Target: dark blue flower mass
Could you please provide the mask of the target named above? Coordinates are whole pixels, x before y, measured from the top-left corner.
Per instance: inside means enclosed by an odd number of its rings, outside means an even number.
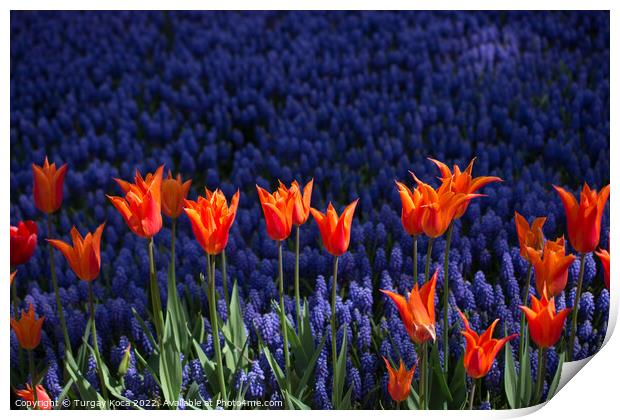
[[[500,176],[504,182],[487,185],[454,227],[448,270],[450,289],[450,354],[456,358],[463,350],[456,307],[468,313],[473,328],[480,332],[499,317],[495,337],[519,331],[520,309],[528,265],[519,254],[513,215],[515,210],[529,219],[546,215],[545,234],[550,240],[567,233],[563,206],[551,186],[556,183],[574,192],[585,182],[598,189],[610,182],[610,117],[609,12],[11,12],[10,224],[34,218],[41,234],[34,257],[20,268],[15,281],[22,308],[31,303],[46,320],[39,355],[49,367],[42,382],[53,399],[63,391],[63,344],[54,295],[49,286],[49,261],[45,243],[47,218],[34,207],[31,163],[68,163],[63,206],[53,222],[54,236],[66,239],[72,226],[91,231],[106,220],[101,251],[102,271],[96,282],[98,338],[106,365],[115,373],[129,343],[133,351],[122,394],[132,400],[159,398],[161,391],[154,376],[136,360],[136,353],[148,359],[155,350],[132,310],[149,322],[147,241],[132,234],[105,196],[122,193],[112,178],[130,179],[136,169],[149,173],[160,165],[193,180],[189,198],[204,194],[204,187],[222,189],[228,198],[239,188],[239,209],[227,248],[229,282],[237,280],[245,325],[250,336],[249,367],[234,384],[247,386],[246,398],[282,400],[275,377],[264,356],[257,353],[259,336],[280,362],[284,359],[280,322],[271,300],[277,299],[277,245],[268,238],[255,184],[274,190],[278,179],[285,183],[314,179],[312,206],[323,211],[330,200],[339,212],[352,200],[360,198],[353,222],[349,251],[339,259],[337,320],[349,343],[346,380],[356,407],[376,408],[388,400],[382,356],[413,366],[418,356],[393,304],[378,289],[408,294],[416,281],[423,285],[428,241],[422,234],[417,239],[417,279],[413,278],[413,240],[401,226],[401,203],[393,180],[415,186],[409,171],[435,187],[439,173],[427,156],[464,168],[474,156],[473,174]],[[329,330],[333,260],[321,244],[318,228],[312,218],[300,228],[301,294],[308,300],[311,330],[317,343]],[[600,349],[607,325],[610,298],[591,253],[585,261],[576,348],[577,357],[587,357]],[[208,304],[199,275],[205,272],[206,258],[183,214],[177,222],[176,269],[179,295],[204,315]],[[80,346],[88,318],[86,285],[77,279],[59,252],[55,260],[71,343]],[[331,338],[328,333],[310,388],[312,408],[331,409]],[[164,228],[155,238],[155,261],[163,302],[166,297],[171,221],[164,216]],[[443,266],[445,238],[438,238],[431,253],[431,273],[438,269],[437,334],[442,338]],[[284,243],[285,309],[294,323],[293,279],[294,237]],[[208,384],[198,360],[184,360],[184,392],[195,381],[203,398],[209,398]],[[502,398],[503,363],[495,363],[483,385],[492,402]],[[567,289],[557,297],[557,309],[573,306],[579,263],[571,265]],[[205,354],[214,354],[210,323],[205,319]],[[95,361],[89,359],[86,378],[99,388]],[[19,366],[18,345],[11,335],[11,367]],[[604,245],[609,235],[609,208],[603,215]],[[220,262],[215,279],[219,296],[223,296]],[[226,303],[220,298],[217,311],[226,319]],[[558,356],[549,356],[549,379]]]

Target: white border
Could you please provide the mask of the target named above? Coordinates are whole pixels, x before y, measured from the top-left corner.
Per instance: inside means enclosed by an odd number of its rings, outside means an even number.
[[[121,2],[100,1],[80,2],[74,0],[50,2],[24,0],[6,2],[8,8],[2,16],[2,51],[3,63],[0,73],[2,81],[1,120],[5,139],[0,142],[0,152],[5,163],[2,167],[6,179],[0,186],[0,197],[9,197],[10,151],[8,138],[10,131],[10,9],[23,10],[63,9],[80,10],[85,8],[118,10],[123,9],[155,10],[162,9],[255,9],[329,10],[346,9],[429,9],[446,10],[455,9],[478,10],[502,9],[541,10],[568,10],[572,9],[611,10],[611,69],[617,69],[617,58],[613,47],[618,45],[618,36],[613,24],[618,22],[612,1],[583,1],[567,0],[560,2],[530,0],[494,2],[477,0],[463,1],[404,1],[384,0],[380,2],[361,1],[300,1],[293,3],[280,0],[267,0],[259,2],[232,0],[225,2],[178,0],[174,2],[129,0]],[[620,354],[620,339],[611,335],[617,319],[619,298],[617,293],[612,293],[610,320],[606,345],[592,359],[588,368],[579,374],[579,379],[570,381],[542,410],[531,409],[504,411],[476,412],[385,412],[392,418],[408,419],[412,416],[428,418],[484,418],[513,417],[533,412],[531,417],[540,419],[550,416],[566,419],[577,418],[612,418],[618,396],[617,381],[620,377],[620,364],[617,359]],[[0,356],[5,378],[0,384],[0,399],[5,410],[9,410],[9,329],[7,325],[2,334],[4,345],[0,346]],[[0,211],[5,224],[0,224],[2,238],[0,254],[4,273],[9,271],[9,200],[4,199]],[[619,116],[613,99],[618,97],[618,83],[610,83],[611,89],[610,137],[612,139]],[[290,415],[285,411],[261,411],[251,415],[259,418],[282,417]],[[9,313],[9,285],[0,289],[2,306],[5,314]],[[132,412],[123,412],[123,416],[150,416],[169,415],[163,411],[151,412]],[[363,418],[370,418],[382,414],[378,411],[359,411],[348,413]],[[21,418],[41,415],[34,412],[12,411],[10,415]],[[79,416],[79,412],[57,411],[47,415],[68,417]],[[611,164],[611,178],[614,185],[618,179],[618,168]],[[343,413],[324,411],[320,415],[334,418],[343,416]],[[212,415],[228,417],[238,415],[233,412],[212,412]],[[620,269],[612,265],[612,279],[620,279]],[[617,235],[612,235],[613,249],[619,249],[620,241]],[[183,417],[204,416],[204,412],[184,412]],[[111,412],[100,412],[90,411],[89,416],[109,416]],[[584,364],[577,366],[566,366],[574,375]],[[611,141],[612,161],[616,157],[618,150]],[[296,412],[295,416],[313,416],[310,412]],[[612,215],[618,212],[618,205],[611,205]],[[610,200],[610,205],[616,201],[612,193]]]

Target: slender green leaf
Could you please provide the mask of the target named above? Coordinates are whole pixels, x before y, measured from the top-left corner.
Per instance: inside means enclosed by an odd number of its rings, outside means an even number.
[[[561,376],[562,369],[566,354],[562,352],[559,357],[558,366],[548,390],[547,401],[549,401],[555,394],[557,390]]]
[[[166,310],[166,322],[168,322],[168,318],[171,318],[171,325],[175,342],[178,349],[186,351],[188,350],[189,338],[187,331],[187,326],[185,314],[177,293],[176,284],[175,273],[172,269],[172,265],[169,265],[168,274],[168,289]]]
[[[449,403],[453,400],[440,362],[437,345],[433,345],[431,351],[430,364],[431,370],[433,373],[434,379],[431,384],[430,406],[433,408],[442,408],[445,401]]]
[[[68,351],[65,356],[67,371],[78,389],[81,399],[89,402],[93,402],[95,408],[100,409],[105,406],[106,402],[103,398],[90,383],[86,380],[85,375],[81,372],[71,354]]]
[[[297,386],[297,396],[300,397],[304,393],[307,384],[315,368],[316,362],[325,344],[326,340],[326,336],[324,334],[319,345],[315,350],[315,352],[312,357],[307,366],[302,377]]]
[[[172,322],[165,322],[162,340],[162,345],[159,362],[159,369],[161,386],[165,401],[170,404],[176,405],[179,401],[179,397],[182,385],[182,368],[181,364],[180,353],[176,345],[175,337],[173,337]]]
[[[334,387],[332,397],[332,403],[335,409],[340,409],[344,402],[343,399],[343,392],[345,383],[346,369],[347,341],[347,325],[346,323],[342,326],[343,336],[340,352],[337,357],[337,362],[334,371],[334,378],[335,376]]]
[[[208,358],[202,349],[199,343],[194,339],[194,348],[197,356],[203,368],[204,373],[208,383],[210,386],[213,395],[214,395],[220,392],[218,382],[218,378],[215,363],[208,359]]]
[[[523,352],[520,357],[519,381],[518,379],[519,389],[520,407],[526,407],[530,405],[532,394],[532,383],[531,366],[528,339],[528,332],[527,329],[524,333],[525,346],[524,344]]]
[[[504,386],[507,399],[509,405],[512,409],[519,408],[520,404],[519,396],[517,386],[517,377],[515,365],[510,343],[508,341],[505,346],[505,356],[504,379]]]
[[[300,410],[311,410],[311,407],[305,404],[300,400],[295,397],[294,396],[287,393],[288,398],[291,402],[294,408]]]
[[[155,353],[159,352],[159,347],[150,330],[147,326],[145,322],[132,305],[131,309],[134,316],[135,316],[139,323],[142,330],[149,341]]]
[[[457,362],[454,369],[454,373],[450,383],[450,392],[452,396],[452,402],[448,405],[452,409],[458,409],[466,402],[467,398],[467,393],[466,374],[464,366],[464,356],[462,356]]]

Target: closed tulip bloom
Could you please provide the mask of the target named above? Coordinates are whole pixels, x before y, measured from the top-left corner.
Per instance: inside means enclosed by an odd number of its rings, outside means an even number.
[[[531,308],[524,306],[520,306],[527,319],[531,338],[540,348],[547,348],[555,345],[561,337],[565,321],[572,309],[567,308],[557,313],[553,297],[549,300],[544,293],[542,299],[538,300],[534,295],[531,295]]]
[[[162,180],[161,204],[162,212],[167,216],[174,219],[178,218],[182,214],[188,192],[191,185],[191,179],[183,182],[180,174],[175,178],[172,177],[170,170],[169,169],[167,178]]]
[[[596,190],[591,190],[586,182],[581,192],[579,204],[575,199],[574,195],[558,186],[554,186],[561,199],[565,209],[568,234],[570,242],[574,249],[581,253],[593,252],[598,246],[600,237],[601,221],[606,203],[608,199],[610,191],[610,185],[604,186],[598,194]]]
[[[267,233],[272,240],[279,241],[287,239],[291,232],[293,221],[293,215],[298,188],[294,186],[287,190],[281,182],[279,187],[274,193],[270,193],[257,185],[256,187],[265,219]]]
[[[235,219],[239,198],[239,191],[236,192],[232,198],[229,206],[225,197],[222,191],[218,189],[213,192],[205,188],[205,197],[198,197],[197,201],[186,200],[184,210],[190,220],[193,232],[196,239],[205,252],[211,255],[218,255],[224,250],[227,244],[229,236],[229,232]]]
[[[352,219],[359,199],[356,199],[345,208],[339,218],[337,213],[330,202],[325,214],[313,208],[310,210],[319,228],[323,243],[327,251],[334,256],[339,256],[345,253],[349,247]]]
[[[47,156],[42,167],[32,163],[33,178],[34,180],[34,187],[33,191],[35,206],[41,211],[48,214],[57,211],[61,206],[63,199],[63,194],[64,180],[67,169],[67,164],[62,165],[58,170],[55,163],[49,164]]]
[[[547,217],[541,217],[537,218],[532,222],[531,226],[524,217],[515,211],[515,222],[520,248],[520,255],[527,261],[531,261],[527,249],[528,247],[534,250],[542,251],[544,244],[544,235],[542,229]]]
[[[412,175],[418,184],[418,188],[422,194],[423,208],[421,225],[425,235],[432,238],[436,238],[443,235],[455,218],[457,212],[463,204],[480,195],[472,194],[456,193],[452,191],[450,186],[452,180],[448,179],[436,190],[429,185],[421,181],[412,173]]]
[[[38,229],[36,223],[32,221],[20,221],[17,226],[10,226],[10,265],[15,266],[28,262],[34,253],[37,243],[37,237]]]
[[[77,277],[84,281],[90,282],[98,277],[101,265],[100,252],[100,242],[105,223],[103,223],[92,233],[88,232],[84,238],[74,226],[71,231],[72,246],[60,240],[48,239],[48,242],[62,253]]]
[[[407,399],[411,390],[411,382],[416,369],[417,363],[410,370],[406,370],[403,360],[401,358],[398,370],[394,369],[386,358],[384,356],[383,358],[386,365],[389,377],[388,387],[388,391],[392,399],[397,402],[401,402]]]
[[[414,343],[421,344],[429,340],[435,341],[436,337],[435,324],[435,309],[434,304],[436,283],[438,274],[435,272],[431,279],[420,288],[416,282],[412,290],[407,298],[391,291],[385,290],[380,290],[385,294],[393,301],[397,308],[405,328]]]
[[[10,285],[12,285],[17,272],[18,271],[15,271],[10,274]]]
[[[603,270],[605,285],[610,290],[610,254],[607,250],[599,249],[596,253],[600,260],[603,267]]]
[[[162,226],[161,205],[161,193],[162,187],[163,165],[161,165],[154,174],[149,173],[144,179],[137,170],[133,184],[123,180],[115,179],[125,194],[125,197],[111,196],[107,196],[123,218],[128,226],[136,235],[146,238],[151,238],[159,232]]]
[[[476,332],[471,329],[468,321],[464,314],[459,310],[458,312],[465,325],[465,331],[461,332],[466,340],[466,346],[464,360],[464,366],[468,375],[472,378],[477,379],[486,376],[490,369],[498,353],[505,344],[507,342],[517,337],[518,333],[499,339],[492,338],[494,330],[500,319],[496,319],[483,334],[479,336]]]
[[[306,222],[310,213],[310,206],[313,184],[313,179],[311,179],[305,186],[302,191],[297,181],[293,181],[291,187],[295,195],[292,219],[292,224],[299,226]],[[284,186],[280,183],[282,188]]]
[[[425,211],[423,196],[419,189],[415,188],[412,192],[405,184],[398,182],[396,182],[402,204],[401,221],[406,232],[410,235],[415,236],[424,233],[422,222],[423,215]]]
[[[33,350],[38,346],[40,341],[42,328],[45,317],[36,318],[36,315],[32,304],[30,304],[28,312],[22,310],[21,318],[18,320],[11,318],[10,323],[12,328],[21,347],[26,350]]]
[[[490,183],[497,182],[502,182],[501,178],[493,176],[484,176],[473,178],[472,175],[473,165],[476,158],[473,158],[465,170],[461,171],[458,165],[453,165],[453,171],[452,173],[447,165],[437,160],[428,158],[439,168],[441,175],[441,179],[444,184],[451,179],[450,190],[455,193],[472,194]],[[460,204],[453,218],[458,220],[465,212],[469,204],[469,199]]]
[[[536,285],[539,295],[545,293],[549,296],[556,296],[566,287],[568,276],[568,269],[575,259],[575,255],[565,255],[565,241],[563,236],[554,241],[549,240],[545,242],[542,253],[532,248],[527,248],[528,254],[535,271]]]
[[[52,402],[49,396],[42,385],[36,385],[36,407],[35,404],[34,392],[30,384],[26,384],[26,389],[16,391],[16,394],[25,401],[29,403],[28,407],[37,410],[52,410],[53,407]]]

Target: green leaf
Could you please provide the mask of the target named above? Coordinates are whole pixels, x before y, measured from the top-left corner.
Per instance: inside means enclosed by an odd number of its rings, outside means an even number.
[[[81,372],[72,356],[70,352],[66,352],[65,358],[67,371],[73,381],[78,389],[78,391],[82,400],[95,403],[92,407],[99,409],[103,408],[107,402],[103,398],[89,382],[85,379],[85,375]]]
[[[305,390],[308,382],[315,368],[316,362],[325,344],[326,340],[326,336],[324,334],[319,345],[315,350],[315,352],[310,360],[307,365],[303,375],[297,386],[297,396],[301,397]]]
[[[141,355],[137,349],[134,349],[134,353],[136,357],[137,362],[141,365],[148,370],[152,377],[156,382],[161,389],[161,383],[159,380],[159,375],[156,367],[153,366],[159,362],[154,359],[156,355],[152,355],[148,362],[142,355]]]
[[[416,391],[412,382],[411,391],[405,403],[407,409],[412,410],[418,410],[419,408],[419,396]]]
[[[283,396],[286,392],[286,379],[284,374],[282,370],[277,362],[271,353],[267,346],[262,347],[262,351],[265,355],[268,362],[273,372],[279,387]]]
[[[215,363],[208,359],[208,358],[202,349],[199,343],[194,339],[194,348],[197,356],[203,368],[204,373],[213,395],[215,397],[216,394],[220,393],[217,373]]]
[[[77,358],[74,359],[78,368],[82,369],[86,369],[86,350],[87,350],[85,346],[81,346],[78,350]],[[91,325],[92,321],[89,316],[87,322],[82,340],[83,343],[88,343],[90,335],[92,329]]]
[[[143,332],[144,332],[152,347],[154,352],[157,353],[159,352],[159,346],[153,336],[150,330],[147,326],[145,322],[132,305],[131,309],[133,314],[136,318],[138,321]]]
[[[248,350],[246,344],[248,338],[239,301],[237,284],[235,280],[230,300],[230,315],[226,323],[221,330],[228,345],[223,350],[223,355],[226,360],[226,365],[230,368],[236,366],[247,367],[248,363]]]
[[[167,317],[166,322],[168,322],[168,318],[172,318],[170,321],[174,338],[178,349],[187,352],[189,344],[189,336],[187,330],[187,324],[184,310],[177,293],[175,273],[172,269],[172,265],[169,265],[168,274],[168,286],[167,303],[166,307],[167,311],[166,315]]]
[[[347,337],[346,331],[347,327],[346,322],[342,327],[343,333],[343,337],[340,351],[337,357],[336,366],[334,370],[334,378],[335,376],[334,387],[332,397],[332,404],[335,409],[343,409],[342,407],[345,403],[343,399],[343,393],[345,382],[346,371]]]
[[[559,357],[558,366],[548,390],[547,401],[549,401],[555,394],[557,390],[561,376],[562,369],[566,354],[562,352]]]
[[[518,379],[519,389],[520,407],[526,407],[530,405],[532,394],[532,384],[531,365],[529,351],[529,341],[528,333],[527,329],[524,333],[524,344],[523,352],[520,356],[520,360],[519,381]]]
[[[178,402],[182,384],[182,369],[179,349],[177,348],[175,339],[173,335],[173,331],[172,322],[165,322],[162,340],[162,345],[159,362],[159,369],[161,386],[165,401],[174,407]]]
[[[450,409],[459,409],[466,402],[467,398],[467,393],[466,374],[464,364],[464,355],[462,355],[456,364],[453,376],[450,383],[450,392],[452,396],[452,401],[449,405]]]
[[[242,369],[242,365],[248,365],[247,360],[243,355],[243,354],[247,349],[249,342],[249,336],[245,342],[242,348],[238,351],[236,351],[237,356],[236,363],[232,370],[225,367],[224,373],[228,378],[227,382],[230,388],[232,389],[235,378],[237,372]],[[230,346],[231,344],[226,338],[226,341]]]
[[[311,407],[305,404],[300,400],[295,397],[294,396],[287,393],[288,394],[287,396],[292,405],[295,409],[302,410],[311,410]]]
[[[74,383],[73,379],[69,379],[64,387],[61,392],[57,400],[57,405],[55,405],[54,409],[56,410],[63,406],[62,403],[66,398],[69,391],[73,385]]]
[[[433,345],[431,351],[430,364],[431,370],[434,375],[434,379],[431,384],[430,399],[430,407],[439,409],[443,408],[444,401],[449,403],[453,400],[440,361],[438,351],[438,345]]]
[[[505,346],[505,356],[504,379],[504,386],[507,399],[509,406],[513,409],[520,408],[520,403],[517,385],[517,377],[515,365],[510,342],[507,342]]]

